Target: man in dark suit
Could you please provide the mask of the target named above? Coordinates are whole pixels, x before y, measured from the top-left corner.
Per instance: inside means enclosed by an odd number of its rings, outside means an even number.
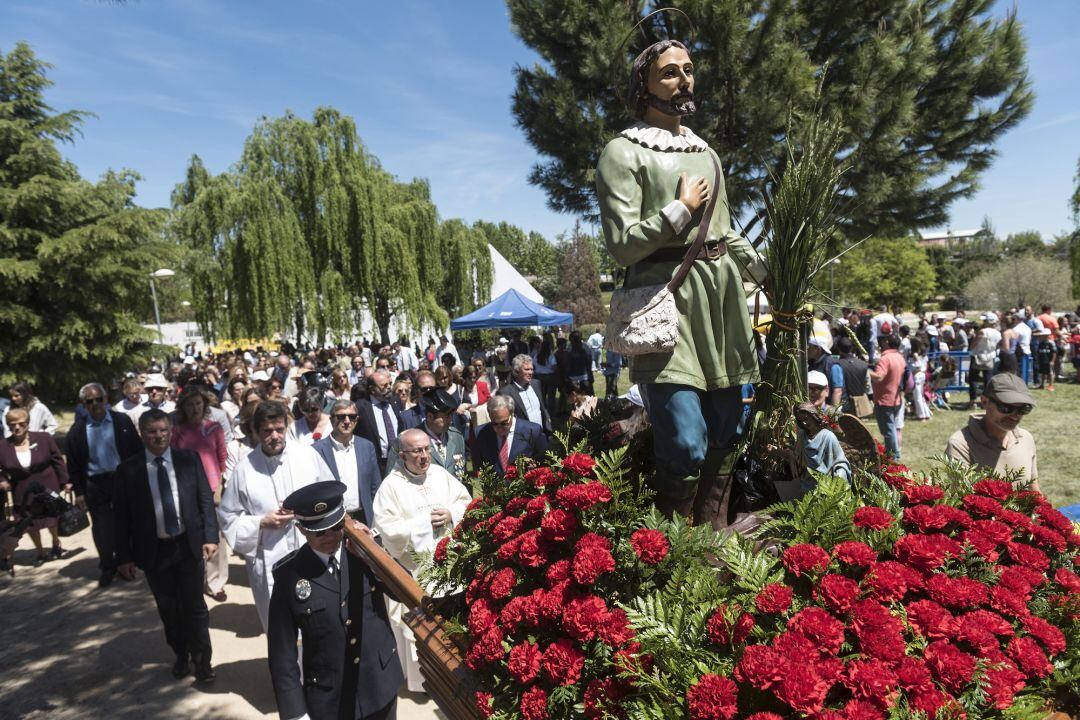
[[[117,564],[115,556],[113,516],[113,491],[116,469],[122,461],[142,454],[143,446],[133,423],[126,414],[112,411],[107,404],[105,390],[99,383],[90,383],[80,388],[79,397],[85,412],[79,414],[66,437],[67,463],[69,479],[73,486],[78,508],[89,511],[92,522],[92,537],[99,556],[99,587],[107,587],[115,577]]]
[[[424,370],[417,373],[416,382],[416,395],[419,401],[414,407],[404,410],[401,414],[402,426],[400,431],[421,427],[425,420],[426,407],[422,401],[424,394],[429,390],[436,387],[435,374],[429,370]],[[397,457],[392,453],[389,457]]]
[[[419,406],[425,407],[425,420],[419,427],[405,429],[420,429],[430,437],[431,445],[431,462],[445,469],[458,480],[465,482],[466,443],[463,434],[451,424],[458,407],[453,396],[444,389],[432,387],[419,398]],[[401,450],[400,434],[391,444],[389,458],[398,458]],[[387,474],[393,470],[395,463],[388,463]]]
[[[383,477],[380,473],[377,454],[374,445],[364,438],[353,434],[358,421],[358,411],[355,403],[347,400],[337,400],[330,410],[332,431],[330,435],[317,441],[312,447],[325,460],[335,479],[346,486],[343,503],[347,514],[369,527],[373,521],[373,510],[372,503]]]
[[[478,469],[485,464],[493,466],[500,477],[504,475],[507,468],[514,464],[518,457],[524,456],[535,459],[542,459],[548,447],[547,437],[540,426],[534,423],[514,417],[514,399],[501,395],[491,397],[486,405],[490,421],[479,430],[474,446],[474,468]]]
[[[346,550],[342,536],[346,518],[342,500],[346,487],[340,482],[329,481],[310,484],[288,495],[282,506],[294,514],[295,523],[308,542],[279,562],[274,569],[275,581],[269,608],[268,649],[271,678],[281,719],[337,720],[341,718],[362,718],[366,720],[395,720],[398,690],[404,678],[381,586],[363,561]],[[303,646],[302,671],[297,656],[298,632]]]
[[[371,442],[377,451],[380,473],[380,477],[385,476],[389,445],[404,428],[401,417],[400,409],[392,395],[392,377],[385,369],[374,372],[367,381],[369,400],[356,400],[358,414],[357,425],[353,433]]]
[[[177,656],[172,672],[177,679],[189,675],[193,662],[197,682],[213,681],[208,611],[203,597],[204,561],[217,550],[219,531],[212,493],[198,453],[169,447],[172,427],[167,413],[155,408],[142,413],[139,424],[146,452],[124,460],[117,469],[113,501],[118,572],[127,579],[134,579],[136,567],[144,571],[163,623],[167,642]]]
[[[542,400],[541,383],[533,377],[534,369],[531,357],[522,353],[512,358],[511,364],[512,380],[497,391],[498,395],[513,398],[515,415],[518,419],[539,425],[549,435],[552,431],[552,425],[548,410]]]

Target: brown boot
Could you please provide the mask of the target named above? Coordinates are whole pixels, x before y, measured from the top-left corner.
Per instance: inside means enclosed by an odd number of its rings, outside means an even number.
[[[731,483],[731,475],[713,473],[703,473],[693,504],[693,522],[695,526],[707,525],[718,531],[728,528],[728,514]]]

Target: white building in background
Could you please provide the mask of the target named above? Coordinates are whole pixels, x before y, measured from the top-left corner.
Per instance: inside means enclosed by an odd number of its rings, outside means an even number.
[[[543,304],[543,297],[493,246],[488,244],[493,269],[489,298],[493,299],[513,288],[529,299]],[[201,334],[197,324],[193,322],[163,323],[161,327],[163,344],[182,349],[190,343],[194,343],[197,352],[206,350],[208,346]],[[424,347],[427,337],[438,337],[440,329],[427,327],[409,329],[393,319],[390,324],[390,335],[393,339],[405,334],[414,343]],[[361,326],[352,340],[363,338],[373,339],[378,337],[378,330],[369,314],[364,313]],[[146,324],[143,326],[154,332],[156,337],[157,327],[153,324]],[[440,332],[449,332],[445,328]]]
[[[973,239],[981,230],[979,227],[974,229],[956,230],[947,229],[943,231],[926,232],[920,231],[918,243],[919,247],[953,247],[967,242]]]

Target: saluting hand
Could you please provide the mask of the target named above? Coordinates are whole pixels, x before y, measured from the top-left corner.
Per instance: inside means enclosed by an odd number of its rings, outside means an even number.
[[[260,526],[265,528],[274,529],[278,529],[282,527],[293,520],[294,514],[282,508],[278,509],[264,515],[260,521]]]

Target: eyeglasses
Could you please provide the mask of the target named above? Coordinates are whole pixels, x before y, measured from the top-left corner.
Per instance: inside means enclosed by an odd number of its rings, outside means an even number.
[[[90,397],[83,400],[83,405],[89,405],[101,403],[104,403],[104,398],[100,397]]]
[[[344,527],[344,520],[343,520],[332,527],[318,531],[309,531],[309,534],[315,537],[321,537],[331,533],[340,533]]]
[[[358,414],[354,413],[348,414],[342,413],[340,414],[334,414],[332,417],[335,421],[340,422],[344,421],[355,422],[358,418]]]
[[[1008,415],[1016,413],[1020,414],[1021,416],[1029,414],[1033,409],[1033,405],[1027,404],[1011,405],[1001,403],[995,400],[994,404],[999,412]]]
[[[403,450],[402,452],[409,455],[416,456],[428,455],[432,452],[430,447],[423,447],[407,450]]]

